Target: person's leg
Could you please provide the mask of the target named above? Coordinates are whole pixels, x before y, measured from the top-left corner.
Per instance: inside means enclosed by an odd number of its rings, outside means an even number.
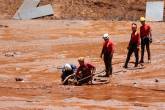
[[[131,47],[128,51],[127,56],[125,63],[124,68],[127,68],[128,67],[128,63],[132,54],[133,50]]]
[[[109,73],[109,60],[108,55],[104,55],[104,58],[105,70],[107,76]]]
[[[112,67],[112,62],[113,54],[111,54],[109,60],[109,75],[112,75],[113,68]]]
[[[151,57],[150,48],[150,44],[149,37],[146,41],[146,48],[148,56],[148,60],[150,63]]]
[[[136,46],[134,50],[135,60],[135,67],[139,66],[138,65],[139,57],[139,53],[137,48]]]
[[[144,39],[141,39],[141,58],[140,63],[144,63],[144,56],[145,48],[145,44]]]

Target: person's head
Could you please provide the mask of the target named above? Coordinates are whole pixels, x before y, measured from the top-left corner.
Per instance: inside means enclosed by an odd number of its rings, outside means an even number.
[[[135,32],[136,32],[137,28],[137,24],[136,23],[132,23],[132,31]]]
[[[84,65],[84,59],[85,61],[84,57],[80,57],[79,56],[78,61],[81,67],[81,65]]]
[[[71,71],[72,69],[71,65],[69,64],[65,64],[64,66],[64,70],[67,71]]]
[[[109,34],[107,33],[105,33],[102,38],[104,39],[104,41],[110,40],[109,39]]]
[[[140,17],[140,21],[142,25],[144,25],[146,20],[145,17]]]

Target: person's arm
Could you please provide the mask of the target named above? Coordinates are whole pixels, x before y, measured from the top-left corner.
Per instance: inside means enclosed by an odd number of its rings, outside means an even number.
[[[88,67],[90,68],[92,76],[95,72],[96,70],[96,67],[91,64],[87,64]]]
[[[149,33],[150,43],[152,43],[152,32],[150,31],[152,31],[150,27],[149,28]]]
[[[137,48],[139,51],[140,41],[140,35],[141,34],[137,33]]]
[[[78,67],[76,73],[76,77],[80,78],[81,77],[81,73],[79,72],[81,72],[80,67]]]
[[[152,38],[152,31],[151,33],[152,30],[150,26],[149,27],[149,37]]]
[[[102,50],[100,56],[100,58],[102,58],[104,50],[104,46],[103,45]]]
[[[132,36],[131,37],[129,43],[127,47],[128,50],[130,48]]]
[[[140,27],[140,34],[139,32],[140,36],[140,39],[142,39],[142,27]]]

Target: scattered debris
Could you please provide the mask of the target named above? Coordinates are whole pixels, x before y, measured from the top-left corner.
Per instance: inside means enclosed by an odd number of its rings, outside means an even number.
[[[134,85],[138,83],[134,82],[133,85],[134,83]]]
[[[4,52],[4,56],[9,57],[15,57],[17,54],[17,56],[21,55],[21,52],[14,52],[16,51],[12,52],[14,51],[10,51],[8,52]]]
[[[155,79],[155,82],[159,82],[159,80],[157,79]]]
[[[16,52],[8,52],[4,54],[6,57],[14,57],[16,54]]]
[[[6,25],[0,25],[0,28],[8,28],[8,26]]]
[[[20,82],[18,81],[23,81],[25,79],[17,77],[16,76],[15,81]]]

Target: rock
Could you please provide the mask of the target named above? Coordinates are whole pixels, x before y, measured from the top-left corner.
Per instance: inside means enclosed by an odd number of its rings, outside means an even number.
[[[4,54],[6,57],[14,57],[16,54],[16,52],[8,52]]]
[[[155,82],[159,82],[159,80],[157,79],[155,79]]]
[[[136,85],[138,83],[135,82],[132,84]]]
[[[0,25],[0,28],[7,28],[9,26],[5,25]]]
[[[23,81],[23,78],[16,77],[15,80],[18,81]]]

